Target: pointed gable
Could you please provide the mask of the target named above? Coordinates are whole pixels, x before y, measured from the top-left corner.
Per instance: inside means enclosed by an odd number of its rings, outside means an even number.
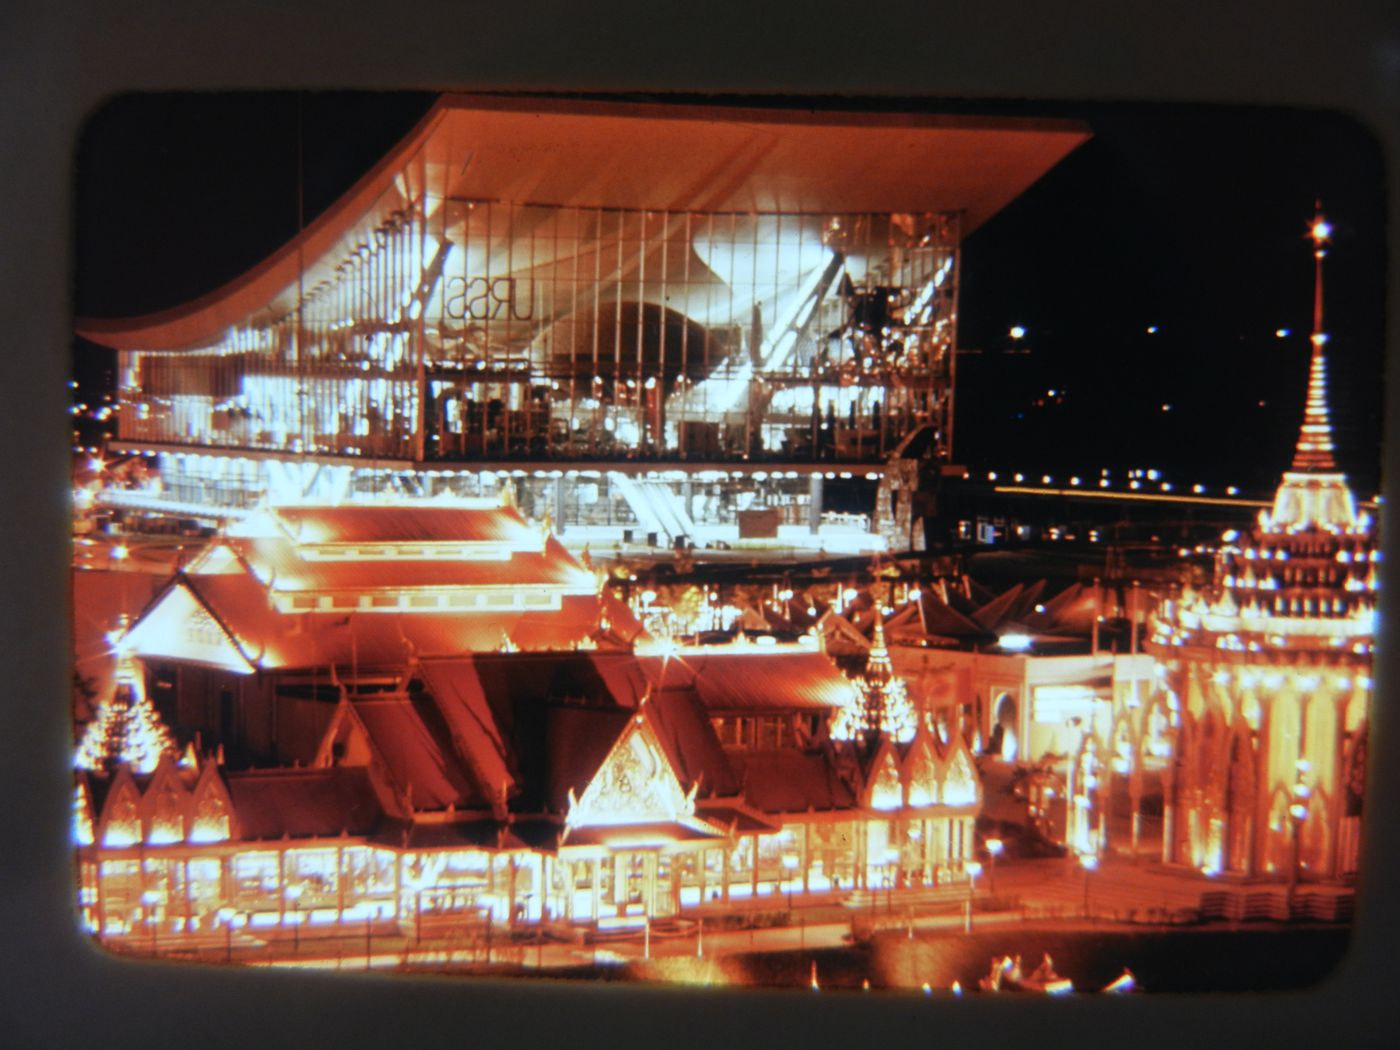
[[[170,752],[162,755],[153,777],[142,798],[142,814],[146,842],[150,845],[164,845],[181,842],[186,838],[190,804],[190,794],[181,777],[179,770]]]
[[[567,819],[568,827],[582,827],[675,822],[694,815],[693,792],[687,795],[646,714],[640,712],[632,717],[580,797],[573,801]]]
[[[867,783],[866,804],[872,809],[886,811],[900,809],[904,804],[904,793],[897,753],[888,738],[883,738],[882,743],[871,765]]]
[[[937,756],[932,739],[924,722],[920,719],[920,724],[914,740],[905,758],[903,770],[907,793],[907,804],[911,807],[924,807],[938,804],[940,800]]]
[[[142,840],[141,799],[140,792],[127,766],[119,766],[103,806],[97,829],[97,839],[103,847],[122,848],[137,845]]]
[[[967,806],[979,804],[981,797],[981,787],[971,755],[960,733],[954,733],[952,747],[944,762],[940,793],[942,804],[949,806]]]
[[[75,785],[73,804],[73,823],[72,832],[74,843],[79,846],[91,846],[95,840],[91,795],[86,777],[80,774]]]
[[[214,763],[205,763],[195,787],[191,791],[188,841],[195,843],[209,843],[227,841],[237,837],[238,830],[233,817],[233,809],[227,788]]]
[[[1011,588],[979,608],[972,614],[972,619],[984,630],[993,631],[999,623],[1009,615],[1015,606],[1023,590],[1023,585],[1017,584]]]
[[[152,604],[126,637],[133,653],[144,658],[157,657],[174,659],[241,673],[250,673],[256,669],[225,627],[195,594],[189,580],[182,577]]]

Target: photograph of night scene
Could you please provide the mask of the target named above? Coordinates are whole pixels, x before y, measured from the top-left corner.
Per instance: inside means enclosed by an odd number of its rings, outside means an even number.
[[[1269,991],[1316,985],[1344,958],[1357,902],[1378,588],[1384,203],[1380,148],[1346,116],[1267,109],[788,98],[286,93],[120,96],[90,117],[77,150],[72,484],[74,920],[89,940],[122,960],[437,976],[509,976],[957,996]]]

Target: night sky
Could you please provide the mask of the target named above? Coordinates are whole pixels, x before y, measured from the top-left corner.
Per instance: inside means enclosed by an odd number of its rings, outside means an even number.
[[[1100,469],[1157,468],[1175,483],[1269,489],[1287,465],[1301,415],[1307,364],[1313,268],[1305,232],[1318,196],[1335,230],[1326,272],[1332,407],[1339,461],[1367,497],[1379,482],[1385,214],[1380,150],[1363,128],[1341,115],[1229,107],[890,103],[955,111],[1074,117],[1087,122],[1095,136],[966,241],[962,267],[955,459],[976,469],[1097,476]],[[75,312],[81,316],[131,316],[167,308],[207,293],[257,263],[297,232],[298,131],[301,126],[304,221],[311,221],[398,141],[433,104],[431,94],[127,95],[96,112],[79,144],[76,173]],[[80,344],[76,375],[84,387],[97,380],[103,356]],[[1012,324],[1027,329],[1018,347],[1007,335]]]

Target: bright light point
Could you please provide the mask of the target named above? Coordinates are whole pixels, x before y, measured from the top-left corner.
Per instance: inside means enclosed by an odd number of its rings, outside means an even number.
[[[1010,328],[1009,333],[1010,337],[1014,340],[1020,340],[1024,338],[1026,334],[1026,329],[1020,325],[1015,325]]]
[[[1048,475],[1044,475],[1042,478],[1042,484],[1048,485],[1052,483],[1052,478]]]
[[[1013,475],[1013,480],[1018,483],[1023,482],[1023,474],[1017,473]]]
[[[1277,338],[1282,339],[1286,338],[1291,334],[1291,330],[1287,328],[1279,328],[1274,333]]]
[[[1110,484],[1109,480],[1106,478],[1101,478],[1099,483],[1099,487],[1104,488],[1108,488]]]
[[[1196,484],[1192,486],[1192,492],[1196,494],[1200,494],[1204,492],[1204,486],[1200,484]]]
[[[1158,331],[1158,326],[1155,325],[1151,325],[1146,328],[1147,334],[1156,334]]]
[[[111,557],[116,560],[123,560],[128,557],[129,552],[127,547],[121,545],[111,548]]]
[[[998,476],[996,472],[988,472],[988,480],[993,481],[997,480]]]
[[[1094,854],[1081,854],[1079,859],[1080,865],[1087,871],[1091,871],[1097,868],[1098,864],[1098,857]]]
[[[1324,219],[1319,218],[1312,226],[1310,231],[1310,235],[1314,242],[1320,244],[1329,240],[1333,229],[1332,225]]]
[[[1033,639],[1028,635],[1019,633],[1009,633],[1000,636],[998,640],[999,647],[1008,651],[1024,651],[1030,648]]]
[[[1235,486],[1228,486],[1226,490],[1228,495],[1236,495],[1238,492],[1238,488]]]
[[[1072,476],[1070,479],[1070,484],[1073,486],[1078,486],[1082,480],[1077,476]]]
[[[1170,404],[1163,404],[1160,411],[1167,412],[1171,411],[1172,407]]]

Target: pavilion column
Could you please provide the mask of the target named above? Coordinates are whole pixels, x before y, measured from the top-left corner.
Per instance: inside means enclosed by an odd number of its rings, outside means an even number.
[[[723,851],[721,868],[722,876],[722,901],[727,906],[730,902],[730,884],[731,866],[735,850],[731,847]]]
[[[823,503],[823,474],[818,471],[813,471],[809,476],[809,531],[814,535],[819,532],[821,520]]]
[[[922,845],[922,881],[926,885],[932,882],[932,852],[934,845],[932,834],[932,821],[925,816],[921,821]]]
[[[508,856],[509,865],[508,878],[508,888],[509,906],[508,923],[513,926],[515,922],[517,899],[518,876],[516,858],[513,853]]]
[[[193,932],[194,924],[194,906],[190,876],[190,859],[186,856],[182,861],[185,911],[184,924],[185,933]]]
[[[1142,775],[1138,765],[1135,761],[1129,774],[1128,783],[1131,814],[1130,849],[1133,860],[1137,860],[1141,834]]]
[[[600,859],[596,857],[588,862],[591,866],[592,912],[591,919],[596,922],[600,918],[601,900],[601,873],[602,867]]]
[[[106,896],[104,889],[103,865],[100,852],[94,848],[92,853],[96,892],[96,909],[97,927],[99,936],[105,936],[107,927],[106,906]],[[228,863],[225,857],[224,864]]]
[[[337,890],[337,924],[343,923],[345,907],[345,892],[346,870],[343,844],[337,847],[337,878],[336,882]]]
[[[802,880],[802,892],[805,897],[810,891],[811,851],[811,825],[804,823],[801,827],[801,858]]]
[[[756,832],[751,837],[751,900],[756,899],[758,895],[759,871],[759,857],[758,836]]]
[[[698,861],[697,880],[699,896],[699,903],[703,906],[706,900],[706,888],[707,860],[709,852],[708,848],[702,847],[698,853]]]

